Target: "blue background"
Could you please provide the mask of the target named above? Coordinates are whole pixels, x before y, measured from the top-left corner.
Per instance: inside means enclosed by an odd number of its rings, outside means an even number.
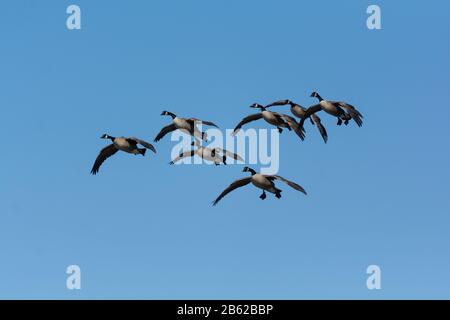
[[[0,14],[1,51],[0,64],[0,132],[2,139],[0,170],[0,298],[284,298],[289,299],[312,298],[450,298],[450,257],[449,148],[448,137],[450,61],[450,3],[446,1],[375,1],[382,9],[382,31],[370,31],[366,27],[368,1],[101,1],[18,1],[2,2]],[[364,127],[336,127],[336,119],[322,115],[331,139],[326,146],[311,125],[303,143],[293,134],[281,134],[280,174],[302,184],[310,194],[306,197],[285,186],[281,201],[270,196],[265,202],[258,199],[260,191],[248,186],[227,196],[216,208],[209,203],[233,180],[245,176],[241,166],[168,166],[173,143],[168,136],[155,145],[159,154],[136,158],[121,152],[106,162],[96,177],[89,174],[92,163],[105,142],[98,137],[102,134],[137,136],[151,141],[168,119],[159,115],[164,108],[182,116],[193,116],[217,122],[223,128],[233,128],[242,117],[252,112],[248,105],[289,98],[305,106],[316,103],[308,94],[317,89],[325,98],[347,101],[357,106],[365,117]],[[69,31],[66,27],[66,7],[74,2],[82,8],[82,30]],[[66,290],[66,266],[77,263],[82,269],[82,290]],[[366,268],[373,263],[382,269],[382,290],[366,289]],[[268,128],[264,122],[254,122],[254,128]]]

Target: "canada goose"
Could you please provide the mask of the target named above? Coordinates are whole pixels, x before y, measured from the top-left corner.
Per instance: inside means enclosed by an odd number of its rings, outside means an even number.
[[[290,105],[290,109],[292,114],[301,119],[305,118],[306,116],[306,111],[307,109],[298,104],[291,101],[292,100],[285,99],[287,100],[280,100],[272,103],[266,106],[266,108],[268,108],[274,106],[279,106]],[[312,124],[316,126],[318,129],[325,143],[327,143],[328,139],[328,135],[326,130],[324,126],[322,125],[321,120],[316,114],[312,114],[310,118]]]
[[[264,106],[257,103],[254,103],[249,107],[252,108],[260,109],[261,112],[247,116],[236,126],[232,134],[232,135],[236,135],[243,125],[256,120],[263,119],[268,123],[277,127],[279,132],[282,133],[283,129],[281,128],[287,128],[289,131],[292,130],[303,140],[304,138],[304,134],[295,119],[287,115],[269,111]]]
[[[166,116],[170,116],[172,119],[172,124],[164,127],[158,134],[153,141],[157,142],[163,138],[167,134],[178,129],[190,135],[198,138],[202,140],[206,140],[206,132],[200,132],[195,124],[200,123],[218,128],[218,126],[211,122],[198,119],[194,118],[181,118],[177,116],[171,112],[167,111],[163,111],[160,115]]]
[[[155,153],[157,152],[153,145],[145,141],[132,137],[127,138],[123,137],[114,137],[107,134],[104,134],[99,138],[104,139],[110,139],[113,143],[102,149],[96,159],[91,171],[92,176],[98,173],[100,167],[105,160],[116,153],[118,150],[137,155],[140,154],[143,156],[145,155],[146,149],[149,149]],[[138,148],[137,145],[140,144],[146,148]]]
[[[324,100],[317,92],[313,92],[310,96],[319,99],[319,104],[309,107],[306,111],[306,116],[300,122],[301,128],[306,118],[322,110],[329,114],[338,118],[337,125],[341,125],[343,121],[346,126],[352,118],[360,128],[363,123],[362,119],[363,117],[359,111],[353,106],[345,102],[331,101]]]
[[[216,165],[220,165],[220,163],[226,164],[226,158],[229,157],[236,159],[234,160],[244,161],[240,156],[236,154],[220,148],[210,148],[202,146],[200,142],[196,138],[191,144],[191,146],[196,146],[197,149],[183,152],[177,157],[168,163],[172,165],[182,159],[188,157],[192,157],[196,154],[201,158],[212,162]]]
[[[218,197],[212,204],[215,205],[225,196],[232,191],[238,188],[246,185],[251,183],[255,186],[263,190],[263,192],[260,196],[260,199],[264,200],[266,197],[266,191],[274,194],[277,199],[281,198],[281,194],[282,190],[278,189],[274,184],[274,180],[278,180],[285,183],[296,190],[300,191],[306,195],[306,192],[301,186],[282,177],[277,175],[263,175],[257,172],[249,167],[245,167],[242,172],[250,172],[252,176],[241,179],[235,181],[226,188]]]

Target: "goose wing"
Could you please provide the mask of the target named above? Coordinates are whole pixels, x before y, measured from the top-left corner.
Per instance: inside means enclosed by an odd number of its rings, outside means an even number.
[[[284,122],[285,121],[288,124],[290,128],[294,130],[295,133],[299,136],[301,140],[304,140],[305,136],[303,127],[300,127],[296,120],[292,117],[284,114],[280,114],[280,116]]]
[[[219,148],[215,148],[215,150],[219,152],[228,157],[233,158],[236,160],[241,161],[243,162],[244,160],[237,154],[231,152],[224,149]]]
[[[201,120],[196,118],[188,118],[190,119],[185,119],[189,122],[194,125],[199,122],[203,124],[208,126],[212,126],[218,128],[220,128],[217,125],[212,122],[208,121]]]
[[[95,162],[91,170],[91,175],[96,175],[98,172],[100,167],[105,160],[115,154],[118,150],[114,145],[115,144],[110,144],[101,150],[95,161]]]
[[[188,157],[193,157],[195,154],[195,150],[190,150],[192,151],[186,151],[182,153],[170,162],[168,163],[171,165],[172,165],[182,159]]]
[[[278,180],[288,185],[294,189],[299,191],[305,194],[305,195],[307,194],[304,188],[297,184],[280,176],[276,175],[266,175],[264,176],[270,180]]]
[[[251,177],[245,177],[247,178],[240,179],[235,181],[231,184],[218,196],[216,200],[213,201],[213,206],[214,206],[224,197],[229,193],[234,190],[240,187],[247,185],[251,181]]]
[[[315,113],[316,113],[322,110],[322,108],[320,104],[316,104],[316,105],[311,106],[306,109],[305,111],[306,113],[305,117],[308,117]]]
[[[311,117],[312,120],[314,124],[315,124],[319,131],[325,143],[327,143],[328,139],[327,131],[326,130],[324,126],[322,125],[320,117],[319,118],[316,114],[312,114]]]
[[[362,114],[353,106],[345,102],[333,102],[345,110],[357,124],[360,128],[362,126],[363,122],[362,120],[363,118]]]
[[[320,104],[316,104],[316,105],[311,106],[305,110],[305,116],[300,120],[299,125],[302,129],[303,131],[304,125],[305,120],[312,115],[322,110],[322,108]]]
[[[233,135],[234,135],[240,130],[242,126],[250,122],[255,121],[262,118],[262,113],[256,113],[258,114],[253,114],[246,117],[239,123],[238,124],[235,128],[232,134]]]
[[[154,153],[156,154],[156,150],[154,146],[151,144],[145,141],[134,137],[130,137],[130,138],[126,139],[131,142],[132,141],[136,142],[135,143],[135,144],[139,144],[143,146],[148,149],[149,149]]]
[[[161,130],[155,138],[154,141],[157,142],[162,139],[165,135],[172,131],[176,130],[176,128],[174,124],[170,124],[162,128]]]
[[[283,106],[289,104],[289,100],[287,99],[283,100],[276,101],[266,106],[266,108],[274,106]]]

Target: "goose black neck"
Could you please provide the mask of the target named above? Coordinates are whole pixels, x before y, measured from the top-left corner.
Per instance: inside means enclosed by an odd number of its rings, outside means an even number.
[[[175,114],[171,112],[167,112],[168,114],[169,115],[170,115],[173,120],[176,116]]]
[[[113,143],[114,141],[116,138],[117,137],[109,136],[109,134],[106,138],[111,140]]]
[[[318,93],[316,96],[319,101],[319,102],[324,100]]]
[[[256,174],[256,171],[254,169],[250,168],[248,168],[248,170],[251,174],[252,176]]]

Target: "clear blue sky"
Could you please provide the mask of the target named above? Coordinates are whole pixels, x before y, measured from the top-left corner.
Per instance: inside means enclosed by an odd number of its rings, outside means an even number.
[[[450,298],[450,261],[449,144],[448,140],[450,64],[450,3],[446,1],[171,1],[23,1],[5,1],[0,12],[1,53],[0,84],[2,155],[0,162],[0,298],[291,298]],[[169,166],[172,143],[169,136],[156,145],[159,154],[142,158],[120,153],[106,162],[97,177],[89,174],[93,161],[106,142],[98,138],[103,134],[139,136],[150,141],[168,120],[159,115],[163,109],[216,122],[223,128],[232,128],[242,117],[250,113],[249,104],[290,98],[306,106],[315,103],[308,94],[317,89],[325,98],[345,100],[356,105],[365,117],[364,127],[335,127],[335,119],[323,115],[331,139],[326,146],[312,128],[303,144],[292,134],[281,135],[280,175],[299,182],[310,194],[306,197],[283,185],[283,199],[258,200],[260,192],[250,186],[230,194],[215,208],[210,203],[232,180],[243,177],[242,166]],[[382,31],[369,31],[366,27],[366,7],[374,2],[382,8]],[[82,271],[82,291],[68,291],[65,286],[67,265],[78,264]],[[74,2],[82,9],[82,31],[66,30],[66,7]],[[382,268],[382,291],[369,291],[366,287],[366,268],[373,263]],[[254,127],[268,128],[262,121]]]

